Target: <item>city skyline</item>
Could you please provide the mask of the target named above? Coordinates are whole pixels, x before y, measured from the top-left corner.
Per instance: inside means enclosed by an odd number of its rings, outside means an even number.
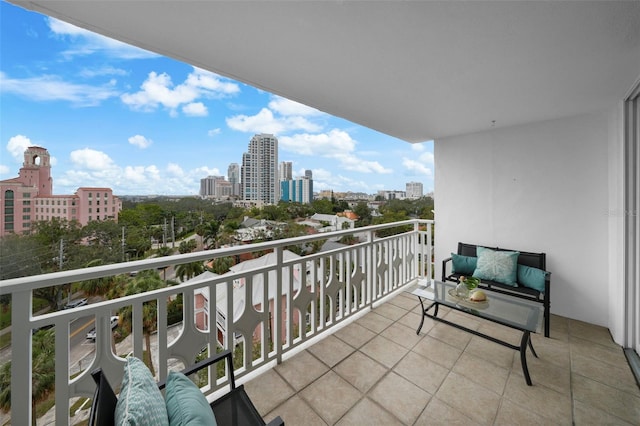
[[[201,178],[218,175],[226,176],[230,163],[242,164],[242,156],[253,134],[272,133],[279,139],[279,161],[291,161],[294,178],[311,169],[314,177],[314,190],[352,191],[373,194],[380,190],[404,190],[406,182],[423,182],[425,194],[433,191],[433,141],[413,145],[303,105],[192,66],[120,43],[4,2],[0,2],[2,57],[0,64],[0,100],[2,104],[0,119],[0,180],[13,178],[21,163],[24,150],[30,146],[46,147],[52,156],[52,174],[55,194],[71,194],[81,186],[108,186],[118,195],[198,195]]]

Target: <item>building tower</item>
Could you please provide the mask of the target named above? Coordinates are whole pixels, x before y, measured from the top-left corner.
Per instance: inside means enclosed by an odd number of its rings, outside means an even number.
[[[306,170],[305,171],[305,177],[309,179],[312,179],[312,170],[308,169]]]
[[[420,182],[410,182],[406,183],[406,194],[407,198],[412,199],[417,199],[422,197],[423,195],[423,184]]]
[[[242,196],[244,201],[248,201],[259,205],[264,204],[275,204],[279,198],[278,159],[278,140],[274,135],[268,134],[256,134],[249,142],[248,152],[243,154],[243,163],[241,169],[241,180]]]
[[[240,187],[240,167],[238,163],[231,163],[228,168],[228,172],[227,176],[228,180],[231,185],[231,196],[241,196]]]
[[[279,174],[279,180],[281,181],[285,181],[292,180],[292,162],[288,162],[284,161],[280,163]]]
[[[23,166],[19,171],[19,180],[25,185],[37,188],[38,195],[43,196],[51,196],[53,191],[53,185],[51,175],[50,155],[46,149],[41,147],[33,146],[27,148],[24,153],[24,159]]]

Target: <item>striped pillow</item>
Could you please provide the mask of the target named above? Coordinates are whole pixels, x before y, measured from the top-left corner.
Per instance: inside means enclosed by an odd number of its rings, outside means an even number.
[[[146,365],[140,359],[131,356],[127,358],[127,363],[125,364],[124,375],[120,393],[115,412],[115,425],[140,426],[169,426],[168,416],[164,399],[154,379]]]

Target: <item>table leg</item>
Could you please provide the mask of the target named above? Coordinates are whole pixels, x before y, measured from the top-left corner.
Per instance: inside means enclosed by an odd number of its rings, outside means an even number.
[[[528,345],[530,345],[530,331],[524,331],[521,341],[520,348],[520,355],[522,368],[525,378],[527,385],[532,386],[532,382],[529,373],[526,358],[526,350]]]
[[[530,337],[529,340],[528,345],[531,351],[536,358],[538,358],[538,356],[532,344],[532,341]]]
[[[434,314],[432,315],[437,316],[438,312],[438,308],[439,304],[437,303],[432,303],[429,307],[425,308],[424,305],[423,298],[419,297],[418,295],[419,302],[420,300],[422,314],[421,319],[421,321],[418,328],[416,332],[417,335],[419,335],[424,323],[425,318],[427,315],[427,311],[432,308],[435,304]]]

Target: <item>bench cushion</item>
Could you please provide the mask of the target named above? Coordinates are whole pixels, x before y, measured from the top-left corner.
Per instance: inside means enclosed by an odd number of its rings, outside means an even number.
[[[512,286],[517,286],[517,269],[519,252],[515,251],[498,251],[479,246],[478,245],[477,250],[478,259],[477,260],[477,266],[472,276],[482,279],[494,281]]]
[[[452,273],[465,274],[469,275],[473,274],[477,266],[477,258],[475,257],[460,255],[451,252],[452,262]]]
[[[545,281],[549,273],[540,269],[531,267],[524,265],[518,265],[518,269],[517,273],[518,277],[518,283],[523,286],[535,289],[543,293],[545,292]]]
[[[120,396],[116,405],[115,420],[115,425],[130,425],[169,426],[167,412],[164,398],[148,368],[139,358],[129,356],[125,365],[124,374],[121,389]]]
[[[171,371],[168,376],[166,387],[166,404],[169,421],[169,426],[215,426],[217,423],[213,412],[206,398],[199,388],[187,377],[182,373]]]

